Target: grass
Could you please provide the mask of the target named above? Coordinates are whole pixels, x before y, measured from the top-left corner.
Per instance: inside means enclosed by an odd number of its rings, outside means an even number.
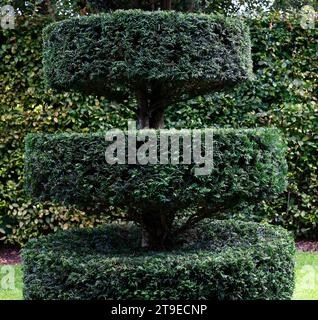
[[[23,299],[22,290],[22,270],[21,265],[0,265],[0,300],[21,300]]]
[[[296,255],[296,282],[293,299],[296,300],[318,300],[318,252],[311,253],[309,252],[298,252]]]
[[[318,252],[313,253],[305,252],[298,252],[296,255],[296,282],[293,300],[318,300]],[[22,274],[21,265],[14,265],[9,266],[0,266],[0,300],[19,300],[23,299],[22,292]]]

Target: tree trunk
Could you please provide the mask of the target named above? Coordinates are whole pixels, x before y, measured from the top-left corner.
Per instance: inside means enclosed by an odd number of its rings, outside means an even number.
[[[157,129],[164,127],[164,111],[167,104],[165,89],[159,84],[152,84],[149,88],[146,86],[141,87],[136,91],[136,95],[139,109],[139,128],[142,129],[150,128]],[[142,247],[146,248],[159,249],[165,248],[167,238],[169,238],[172,222],[171,215],[167,215],[164,213],[157,212],[159,208],[152,208],[150,212],[143,213],[142,218],[137,220],[140,224],[142,229]]]
[[[188,12],[193,12],[195,8],[194,3],[194,1],[193,0],[191,1],[190,2],[187,9]]]
[[[161,9],[164,10],[171,10],[171,0],[161,0]]]
[[[139,128],[144,129],[148,128],[157,129],[164,128],[164,113],[167,103],[164,91],[159,87],[153,87],[149,94],[147,88],[138,89],[136,93],[139,111]]]
[[[157,212],[150,213],[145,213],[141,221],[142,233],[142,237],[141,242],[143,248],[150,248],[154,250],[159,250],[166,249],[169,245],[169,241],[171,234],[172,223],[174,216],[166,213],[161,214]]]
[[[148,104],[148,99],[146,90],[140,89],[136,92],[139,111],[139,127],[140,129],[149,128],[150,122],[150,116]]]
[[[151,114],[150,123],[150,128],[155,128],[157,129],[164,128],[164,107],[154,110]]]
[[[143,225],[142,228],[141,233],[142,231],[141,238],[141,244],[142,248],[148,248],[150,245],[149,237],[149,233],[145,228]]]

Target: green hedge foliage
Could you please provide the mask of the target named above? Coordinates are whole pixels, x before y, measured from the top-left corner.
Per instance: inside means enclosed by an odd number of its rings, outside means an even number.
[[[30,241],[23,250],[24,272],[24,299],[60,299],[64,300],[119,299],[190,299],[194,300],[203,299],[231,300],[252,299],[291,299],[294,285],[293,258],[295,249],[293,239],[285,230],[267,225],[234,221],[205,220],[198,227],[185,237],[170,252],[148,252],[140,248],[137,228],[133,226],[106,225],[99,228],[59,232],[55,234]]]
[[[289,15],[281,16],[277,14],[267,18],[257,19],[249,21],[252,41],[252,54],[254,65],[255,80],[232,91],[194,100],[189,103],[179,105],[179,109],[176,114],[172,108],[168,116],[173,126],[180,128],[186,126],[196,128],[208,126],[233,127],[277,126],[283,133],[288,146],[287,158],[289,169],[289,186],[286,192],[274,200],[253,208],[242,207],[240,212],[235,213],[236,217],[251,219],[251,211],[257,212],[255,219],[263,219],[283,226],[294,231],[297,236],[318,239],[318,146],[318,111],[317,96],[318,88],[317,67],[318,63],[317,48],[318,31],[316,22],[316,29],[303,29],[300,25],[301,17]]]
[[[155,10],[160,8],[160,0],[143,0],[139,1],[127,0],[113,0],[109,1],[97,0],[87,0],[87,5],[89,9],[94,12],[111,11],[122,9],[139,9],[146,10],[150,11]],[[171,0],[171,9],[179,11],[188,11],[199,10],[203,7],[201,3],[203,0]]]
[[[84,212],[80,212],[73,208],[66,208],[49,203],[33,204],[23,191],[24,181],[24,140],[26,135],[31,132],[85,132],[108,129],[112,127],[124,127],[127,118],[133,118],[133,113],[127,108],[123,108],[102,98],[86,97],[81,95],[65,93],[58,95],[46,89],[42,81],[42,41],[41,28],[48,21],[29,18],[22,20],[16,20],[17,26],[15,30],[6,30],[0,29],[0,159],[0,240],[14,244],[26,242],[30,237],[34,237],[54,231],[60,228],[81,227],[93,226],[106,221],[104,216],[86,216]]]
[[[172,10],[197,12],[231,14],[240,11],[242,4],[247,12],[260,12],[267,8],[283,9],[296,7],[299,9],[302,5],[315,3],[315,0],[299,1],[281,0],[277,1],[265,0],[242,0],[238,1],[228,0],[171,0],[171,6]],[[106,1],[102,0],[84,0],[79,3],[75,0],[76,6],[80,5],[81,8],[85,8],[89,12],[102,12],[111,10],[140,8],[144,10],[157,10],[160,6],[160,0],[110,0]]]
[[[25,168],[26,182],[26,189],[32,198],[41,201],[52,201],[74,205],[85,211],[89,208],[95,211],[101,211],[105,208],[116,207],[123,210],[128,207],[136,214],[144,215],[155,214],[173,215],[180,210],[202,207],[212,210],[218,207],[232,208],[243,201],[257,201],[273,198],[286,189],[286,182],[287,167],[285,156],[286,148],[280,137],[280,133],[276,129],[261,128],[257,129],[220,129],[212,130],[214,143],[213,148],[213,168],[210,174],[195,177],[194,171],[196,166],[192,164],[165,165],[155,164],[141,165],[137,161],[137,165],[122,164],[110,165],[105,161],[105,151],[110,142],[105,142],[105,133],[87,134],[28,134],[26,141]],[[150,130],[158,135],[158,156],[160,151],[160,131]]]
[[[96,15],[65,20],[50,25],[43,30],[44,44],[44,73],[47,84],[51,87],[60,91],[67,91],[71,89],[88,94],[94,94],[117,98],[125,96],[118,90],[128,88],[135,92],[140,86],[156,83],[164,83],[165,89],[169,94],[170,101],[178,101],[182,95],[186,94],[192,96],[203,94],[249,80],[252,76],[252,63],[250,53],[250,40],[248,30],[242,22],[238,19],[212,15],[168,12],[146,12],[138,10],[120,10],[110,14]]]
[[[248,127],[275,125],[281,129],[288,144],[289,186],[287,192],[280,196],[273,202],[266,202],[266,206],[254,210],[257,219],[264,218],[294,231],[298,236],[317,237],[318,209],[317,197],[318,173],[318,143],[317,132],[318,118],[317,95],[318,89],[317,68],[318,63],[317,48],[318,29],[301,29],[299,16],[282,16],[274,16],[256,19],[249,22],[251,34],[255,78],[254,82],[226,93],[198,99],[178,105],[178,109],[172,108],[166,119],[167,126],[182,128],[197,128],[217,126]],[[48,23],[47,19],[38,20],[29,18],[18,22],[15,30],[0,30],[0,229],[0,240],[13,243],[25,243],[30,236],[35,237],[42,233],[48,233],[62,227],[78,226],[82,223],[72,222],[78,212],[63,209],[63,219],[58,213],[59,208],[49,203],[33,205],[23,191],[24,151],[24,138],[28,132],[94,132],[114,127],[125,128],[128,118],[134,119],[135,101],[130,101],[121,105],[110,103],[103,98],[87,97],[73,93],[57,94],[44,88],[42,81],[42,28]],[[87,225],[99,223],[100,217],[87,216]],[[240,212],[250,211],[242,207]]]

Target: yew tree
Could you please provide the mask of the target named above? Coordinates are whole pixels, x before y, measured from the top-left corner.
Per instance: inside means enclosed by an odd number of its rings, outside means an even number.
[[[252,78],[251,44],[248,29],[240,19],[217,15],[189,12],[201,9],[202,1],[122,1],[99,2],[106,12],[100,14],[78,17],[54,23],[44,29],[44,76],[48,85],[58,91],[74,90],[91,95],[103,96],[119,101],[134,97],[138,103],[139,129],[162,129],[164,125],[164,114],[168,105],[177,109],[177,103],[197,96],[231,88]],[[55,135],[33,134],[28,136],[26,144],[26,188],[31,196],[38,201],[53,201],[70,205],[75,205],[86,212],[104,212],[110,208],[118,209],[124,212],[124,219],[141,225],[144,245],[154,248],[165,248],[173,243],[176,236],[186,231],[202,219],[213,216],[219,216],[243,202],[257,202],[276,195],[286,187],[286,163],[284,157],[285,149],[277,131],[269,129],[253,130],[233,130],[220,129],[215,131],[214,168],[210,174],[203,176],[194,175],[196,164],[164,165],[157,164],[139,165],[111,165],[105,162],[104,154],[107,144],[103,134],[59,134]]]

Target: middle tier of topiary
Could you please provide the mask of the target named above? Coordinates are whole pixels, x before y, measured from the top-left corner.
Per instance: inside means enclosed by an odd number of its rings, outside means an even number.
[[[76,206],[85,211],[102,212],[111,207],[119,208],[125,212],[125,218],[143,226],[150,237],[149,242],[152,247],[166,247],[172,243],[175,234],[179,234],[192,227],[194,223],[205,217],[218,216],[240,204],[244,201],[255,202],[274,197],[286,188],[286,177],[287,167],[285,157],[286,148],[277,129],[218,129],[205,131],[213,133],[213,166],[210,173],[199,176],[195,175],[196,164],[192,160],[191,164],[182,164],[183,153],[180,151],[180,164],[112,164],[107,163],[105,157],[106,148],[112,143],[105,140],[105,133],[89,134],[28,134],[26,141],[25,166],[26,170],[25,180],[28,193],[38,201],[54,201]],[[183,224],[175,225],[175,219],[184,210],[193,211]],[[158,136],[157,150],[160,155],[160,134],[163,130],[140,130],[135,133],[153,133]],[[203,154],[205,145],[203,143],[202,148]],[[172,131],[177,133],[182,131]]]

